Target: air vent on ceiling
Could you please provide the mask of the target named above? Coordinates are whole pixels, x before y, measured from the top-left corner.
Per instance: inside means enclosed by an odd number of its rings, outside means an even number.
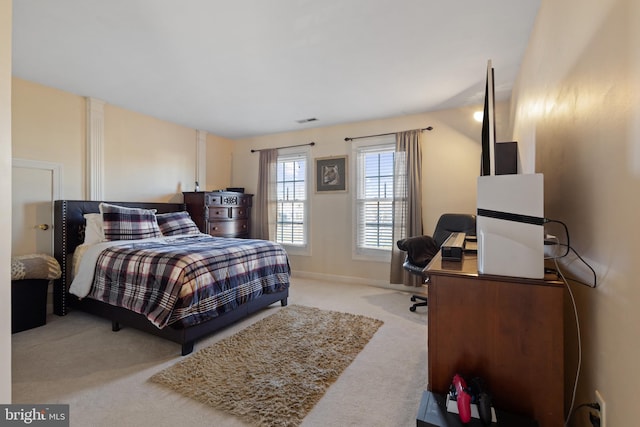
[[[316,118],[305,118],[307,119],[296,120],[296,122],[301,124],[311,122],[319,120]]]

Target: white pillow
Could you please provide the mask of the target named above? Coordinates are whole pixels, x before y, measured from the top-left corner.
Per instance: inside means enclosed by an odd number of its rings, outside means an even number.
[[[92,213],[88,214],[83,214],[86,222],[84,244],[94,244],[99,243],[105,241],[105,237],[104,233],[103,224],[102,214],[98,213]]]

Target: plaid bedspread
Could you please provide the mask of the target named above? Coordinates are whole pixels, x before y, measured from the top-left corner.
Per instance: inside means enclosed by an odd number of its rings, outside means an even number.
[[[196,324],[232,310],[243,303],[264,294],[288,289],[290,269],[286,252],[280,245],[271,241],[212,237],[208,235],[179,236],[161,241],[141,242],[108,248],[99,255],[90,297],[107,303],[125,308],[144,315],[159,328],[177,322],[187,326]]]

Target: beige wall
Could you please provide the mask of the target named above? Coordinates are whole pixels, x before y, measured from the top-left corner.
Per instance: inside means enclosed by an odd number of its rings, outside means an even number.
[[[85,101],[82,97],[13,77],[12,90],[12,139],[13,157],[17,158],[58,163],[62,165],[63,173],[63,197],[69,199],[82,199],[85,193],[84,165],[85,161]]]
[[[193,191],[196,172],[196,130],[106,104],[104,108],[104,199],[115,201],[182,201],[182,191]],[[13,77],[12,84],[13,95],[11,104],[13,133],[12,137],[13,157],[61,164],[63,171],[63,197],[69,199],[82,199],[86,197],[86,101],[84,97]],[[223,188],[230,186],[232,141],[210,134],[206,138],[207,160],[207,183],[201,183],[202,188]]]
[[[11,99],[11,77],[12,63],[11,44],[12,24],[11,20],[12,12],[12,0],[0,0],[0,235],[9,236],[11,232]],[[0,403],[6,404],[11,402],[11,301],[10,274],[11,238],[2,238],[0,242]]]
[[[195,130],[126,110],[107,104],[104,110],[104,157],[104,188],[105,200],[126,201],[182,201],[182,191],[193,191],[196,178],[196,134]]]
[[[208,134],[206,144],[207,148],[206,159],[206,185],[201,184],[201,189],[209,191],[214,190],[225,189],[232,186],[231,180],[232,160],[232,154],[234,146],[234,141],[211,134]]]
[[[601,0],[597,2],[544,0],[520,71],[519,82],[513,93],[514,133],[517,139],[525,143],[529,166],[545,174],[545,216],[567,222],[571,236],[571,244],[596,270],[599,284],[595,290],[574,284],[582,337],[583,362],[576,403],[594,402],[594,389],[601,391],[607,403],[607,426],[635,425],[640,353],[637,331],[640,324],[640,287],[637,282],[640,275],[638,213],[640,209],[640,31],[640,3],[635,0]],[[566,357],[567,395],[571,391],[577,363],[576,335],[572,312],[568,307],[566,315]],[[589,271],[572,257],[563,262],[569,272],[591,283]],[[583,410],[574,425],[589,426],[587,412]]]
[[[430,234],[439,216],[445,212],[476,212],[476,181],[480,166],[480,151],[481,125],[472,119],[473,107],[410,116],[348,124],[252,138],[237,141],[233,156],[233,185],[245,187],[247,192],[256,192],[259,153],[251,153],[251,149],[276,147],[316,142],[311,151],[312,158],[346,155],[351,156],[351,143],[344,142],[344,138],[391,132],[433,126],[433,131],[423,133],[423,220],[426,234]],[[376,282],[389,283],[389,262],[357,261],[352,259],[352,188],[346,193],[316,194],[312,183],[310,195],[310,224],[311,256],[291,256],[291,265],[295,273],[340,278],[368,283]],[[501,116],[508,117],[508,104],[502,103],[499,109]]]

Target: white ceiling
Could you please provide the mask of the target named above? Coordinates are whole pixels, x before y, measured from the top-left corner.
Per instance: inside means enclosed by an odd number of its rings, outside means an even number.
[[[230,138],[238,138],[453,108],[482,103],[487,59],[494,61],[497,99],[508,99],[541,0],[166,0],[19,0],[13,2],[13,76],[84,96],[91,96],[124,108]],[[298,119],[317,118],[315,122],[299,124]]]

